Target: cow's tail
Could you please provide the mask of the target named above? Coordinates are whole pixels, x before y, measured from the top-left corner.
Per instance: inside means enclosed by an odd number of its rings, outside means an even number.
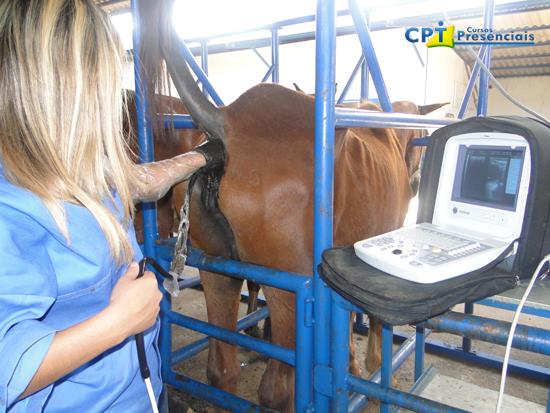
[[[180,97],[197,126],[211,138],[225,140],[223,113],[206,98],[198,87],[182,54],[182,44],[173,27],[172,20],[172,12],[174,0],[161,0],[157,1],[139,0],[138,6],[142,22],[140,29],[140,46],[139,58],[144,72],[143,81],[150,97],[156,93],[167,93],[170,84],[167,75],[166,70],[170,75]],[[154,117],[157,113],[154,104],[155,99],[150,98],[150,109]]]
[[[222,111],[208,100],[199,89],[182,54],[182,43],[173,29],[172,18],[172,12],[174,0],[138,0],[138,7],[142,22],[140,29],[140,46],[139,56],[143,74],[142,81],[148,93],[149,107],[151,118],[157,120],[153,124],[159,136],[163,136],[164,120],[157,115],[158,111],[156,105],[155,93],[169,93],[169,74],[183,103],[199,129],[203,131],[209,139],[219,139],[225,142],[224,123],[224,117]],[[200,192],[201,205],[207,213],[212,225],[216,224],[234,246],[234,239],[232,231],[226,218],[220,210],[218,201],[221,179],[224,173],[225,165],[220,165],[217,169],[205,168],[198,171],[191,179],[189,183],[190,192],[194,188]],[[233,250],[230,258],[236,258],[236,254]]]

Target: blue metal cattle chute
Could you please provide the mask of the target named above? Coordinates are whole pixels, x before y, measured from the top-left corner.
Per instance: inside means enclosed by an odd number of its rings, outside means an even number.
[[[161,355],[165,382],[190,394],[232,411],[260,411],[260,406],[174,372],[172,366],[207,348],[207,339],[200,340],[174,352],[171,348],[171,324],[181,325],[268,355],[296,367],[296,412],[360,411],[368,401],[364,394],[381,399],[381,411],[387,411],[390,403],[424,411],[458,411],[390,388],[392,374],[410,354],[415,353],[415,380],[420,384],[427,376],[423,368],[425,341],[428,348],[453,350],[425,339],[431,328],[429,323],[417,328],[417,333],[407,339],[392,357],[391,345],[393,336],[391,326],[383,326],[383,368],[367,380],[351,376],[347,368],[348,363],[349,313],[357,309],[331,291],[320,279],[316,271],[322,252],[332,245],[332,220],[334,127],[352,127],[432,128],[447,125],[451,120],[427,119],[421,116],[366,112],[345,108],[336,108],[334,95],[335,39],[343,30],[335,28],[336,15],[352,14],[364,51],[339,99],[343,101],[355,75],[361,70],[362,77],[361,98],[367,98],[368,77],[371,76],[380,104],[387,112],[391,112],[391,103],[370,37],[367,20],[355,0],[350,0],[350,11],[336,12],[333,0],[318,0],[316,30],[316,50],[315,155],[314,260],[313,277],[269,269],[249,264],[209,257],[194,248],[188,258],[188,264],[195,267],[249,280],[293,292],[296,297],[296,350],[290,350],[172,312],[169,295],[162,302]],[[147,103],[141,88],[139,62],[136,61],[136,95],[140,160],[148,163],[154,159],[151,131],[147,121]],[[144,216],[145,253],[155,257],[167,267],[171,258],[169,242],[157,242],[156,213],[153,205],[146,205]],[[206,76],[208,53],[222,51],[219,46],[209,44],[207,39],[200,39],[201,67],[194,60],[193,51],[182,42],[182,52],[201,83],[204,91],[219,105],[224,104]],[[279,44],[287,41],[276,31],[284,25],[313,21],[314,15],[269,25],[271,36],[267,43],[250,41],[245,47],[271,46],[271,64],[264,60],[268,68],[263,80],[279,78]],[[265,308],[239,321],[238,330],[245,328],[266,317],[268,313]],[[172,119],[175,128],[193,128],[194,124],[188,115],[175,115]],[[461,110],[463,114],[480,70],[478,66],[473,71]],[[450,354],[467,359],[471,356],[468,333],[462,348]],[[487,87],[479,90],[482,114],[486,113]],[[465,318],[457,329],[464,334],[471,320]],[[489,48],[481,48],[479,55],[488,64]],[[140,20],[134,8],[134,31],[138,33]],[[139,51],[138,36],[134,36],[134,50]],[[492,14],[492,1],[488,0],[486,8]],[[473,313],[473,304],[466,307],[466,313]],[[484,304],[497,305],[489,299]],[[371,24],[373,30],[382,28]],[[484,20],[490,24],[492,16]]]

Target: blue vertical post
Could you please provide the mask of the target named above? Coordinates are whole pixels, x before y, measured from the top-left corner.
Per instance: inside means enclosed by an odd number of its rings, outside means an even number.
[[[154,145],[151,124],[149,118],[149,111],[147,99],[147,92],[142,81],[142,71],[139,58],[140,54],[140,25],[141,21],[138,7],[137,0],[132,0],[133,26],[133,42],[136,107],[137,130],[139,153],[139,161],[143,163],[154,161]],[[158,237],[156,204],[153,201],[148,203],[142,203],[142,218],[144,245],[144,255],[150,257],[156,258],[156,253],[155,244]],[[163,375],[167,373],[166,368],[170,369],[171,341],[171,331],[170,324],[164,322],[161,324],[160,341],[160,347]],[[165,293],[165,298],[161,303],[161,312],[164,314],[169,311],[171,306],[169,298],[167,300]],[[161,399],[161,410],[167,409],[167,403],[163,403],[162,400],[166,401],[166,390],[164,390]]]
[[[311,318],[311,307],[313,303],[312,283],[308,281],[307,286],[296,293],[296,316],[295,320],[296,326],[296,363],[295,370],[296,374],[295,395],[295,410],[299,413],[305,413],[313,410],[313,355],[312,351],[313,345],[313,321]]]
[[[350,321],[350,313],[338,304],[341,299],[334,290],[331,294],[332,298],[331,335],[331,359],[333,396],[331,410],[332,413],[347,413],[349,404],[349,392],[347,384],[347,379],[349,368],[349,359],[350,333],[349,329]]]
[[[142,82],[142,76],[139,58],[140,52],[139,36],[140,38],[140,18],[136,0],[132,0],[133,22],[133,40],[134,66],[136,97],[137,131],[139,150],[139,160],[144,163],[154,161],[154,145],[151,125],[148,116],[148,111],[147,92]],[[155,242],[158,237],[157,224],[156,207],[153,201],[148,203],[142,203],[143,219],[144,244],[145,256],[155,257]]]
[[[206,39],[201,41],[201,68],[205,75],[208,76],[208,39],[207,41]],[[202,91],[205,96],[208,97],[208,91],[207,87],[203,82],[202,85]]]
[[[363,60],[361,67],[361,73],[360,96],[360,102],[363,103],[367,101],[368,101],[369,87],[369,77],[368,66],[366,60]]]
[[[381,354],[382,358],[381,373],[381,385],[386,388],[391,387],[392,377],[392,355],[393,351],[392,347],[393,343],[393,326],[388,324],[384,323],[382,329],[382,349]],[[382,402],[380,404],[380,413],[389,413],[389,404]]]
[[[272,83],[279,83],[279,36],[278,27],[272,27],[272,34],[271,41],[272,39],[271,49],[272,65],[273,69],[272,74]]]
[[[470,98],[478,77],[481,67],[478,61],[476,60],[473,67],[460,108],[457,116],[460,120],[464,117],[467,107]],[[479,51],[478,57],[483,60],[487,49],[487,45],[482,45]]]
[[[208,78],[196,61],[193,54],[184,41],[180,39],[178,42],[182,53],[187,63],[195,74],[200,82],[207,89],[209,94],[212,98],[215,103],[220,106],[224,104],[221,98],[216,91],[210,82]]]
[[[472,342],[472,340],[468,338],[464,337],[463,336],[462,343],[462,350],[465,352],[471,352]],[[470,315],[474,313],[474,303],[470,302],[466,302],[464,306],[464,313]]]
[[[332,246],[333,236],[333,194],[335,105],[335,56],[336,34],[335,23],[336,17],[334,0],[317,0],[316,30],[316,81],[315,96],[314,191],[314,227],[313,264],[315,305],[314,310],[315,321],[314,338],[314,354],[315,366],[323,367],[329,365],[330,359],[329,339],[330,335],[330,291],[326,284],[320,279],[317,268],[324,250]],[[315,395],[315,409],[317,413],[329,413],[329,397],[316,390]]]
[[[478,105],[477,110],[477,116],[487,116],[488,100],[489,77],[487,73],[482,69],[480,76]],[[493,25],[494,7],[494,0],[486,0],[484,12],[484,29],[492,29]],[[483,61],[486,67],[490,70],[492,46],[487,44],[487,49]]]
[[[391,102],[383,77],[379,63],[375,52],[367,22],[363,12],[357,0],[348,0],[350,11],[365,57],[378,97],[380,105],[385,112],[392,112],[392,107]]]
[[[415,360],[414,377],[415,382],[422,376],[424,368],[425,343],[425,328],[416,326],[415,356]]]

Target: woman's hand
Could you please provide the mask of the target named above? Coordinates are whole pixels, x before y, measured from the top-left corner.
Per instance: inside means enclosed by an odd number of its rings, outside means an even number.
[[[56,333],[45,357],[31,381],[25,390],[17,399],[21,399],[53,383],[87,362],[93,359],[107,350],[121,343],[128,337],[144,331],[153,325],[159,312],[159,305],[162,295],[158,288],[157,282],[154,275],[150,272],[146,272],[142,278],[136,279],[139,269],[138,264],[131,264],[127,271],[116,284],[111,294],[110,303],[104,310],[92,317],[78,324]]]
[[[117,283],[112,292],[109,305],[107,309],[111,316],[124,334],[124,338],[144,331],[151,327],[155,322],[159,312],[162,295],[158,287],[157,281],[153,273],[146,271],[142,277],[137,279],[139,268],[137,264],[133,263]]]

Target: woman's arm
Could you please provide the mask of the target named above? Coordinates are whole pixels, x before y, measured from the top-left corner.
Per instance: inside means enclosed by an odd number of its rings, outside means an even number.
[[[136,279],[139,266],[135,264],[130,266],[126,274],[121,277],[112,292],[110,303],[103,311],[87,320],[62,331],[56,333],[43,361],[25,390],[18,398],[22,399],[48,386],[109,349],[119,344],[131,335],[144,331],[153,325],[159,312],[159,305],[162,295],[158,289],[156,277],[148,271],[142,278]]]
[[[138,175],[143,185],[133,191],[133,196],[134,202],[153,202],[163,197],[172,186],[191,177],[191,175],[201,168],[210,170],[224,168],[226,159],[226,154],[224,142],[219,139],[210,138],[192,150],[192,151],[166,160],[145,164],[140,164],[136,165]]]
[[[206,159],[202,154],[193,151],[175,157],[170,159],[144,164],[136,164],[135,167],[138,175],[143,185],[133,191],[133,196],[134,202],[153,202],[163,197],[169,190],[173,186],[189,178],[197,170],[206,165]]]

